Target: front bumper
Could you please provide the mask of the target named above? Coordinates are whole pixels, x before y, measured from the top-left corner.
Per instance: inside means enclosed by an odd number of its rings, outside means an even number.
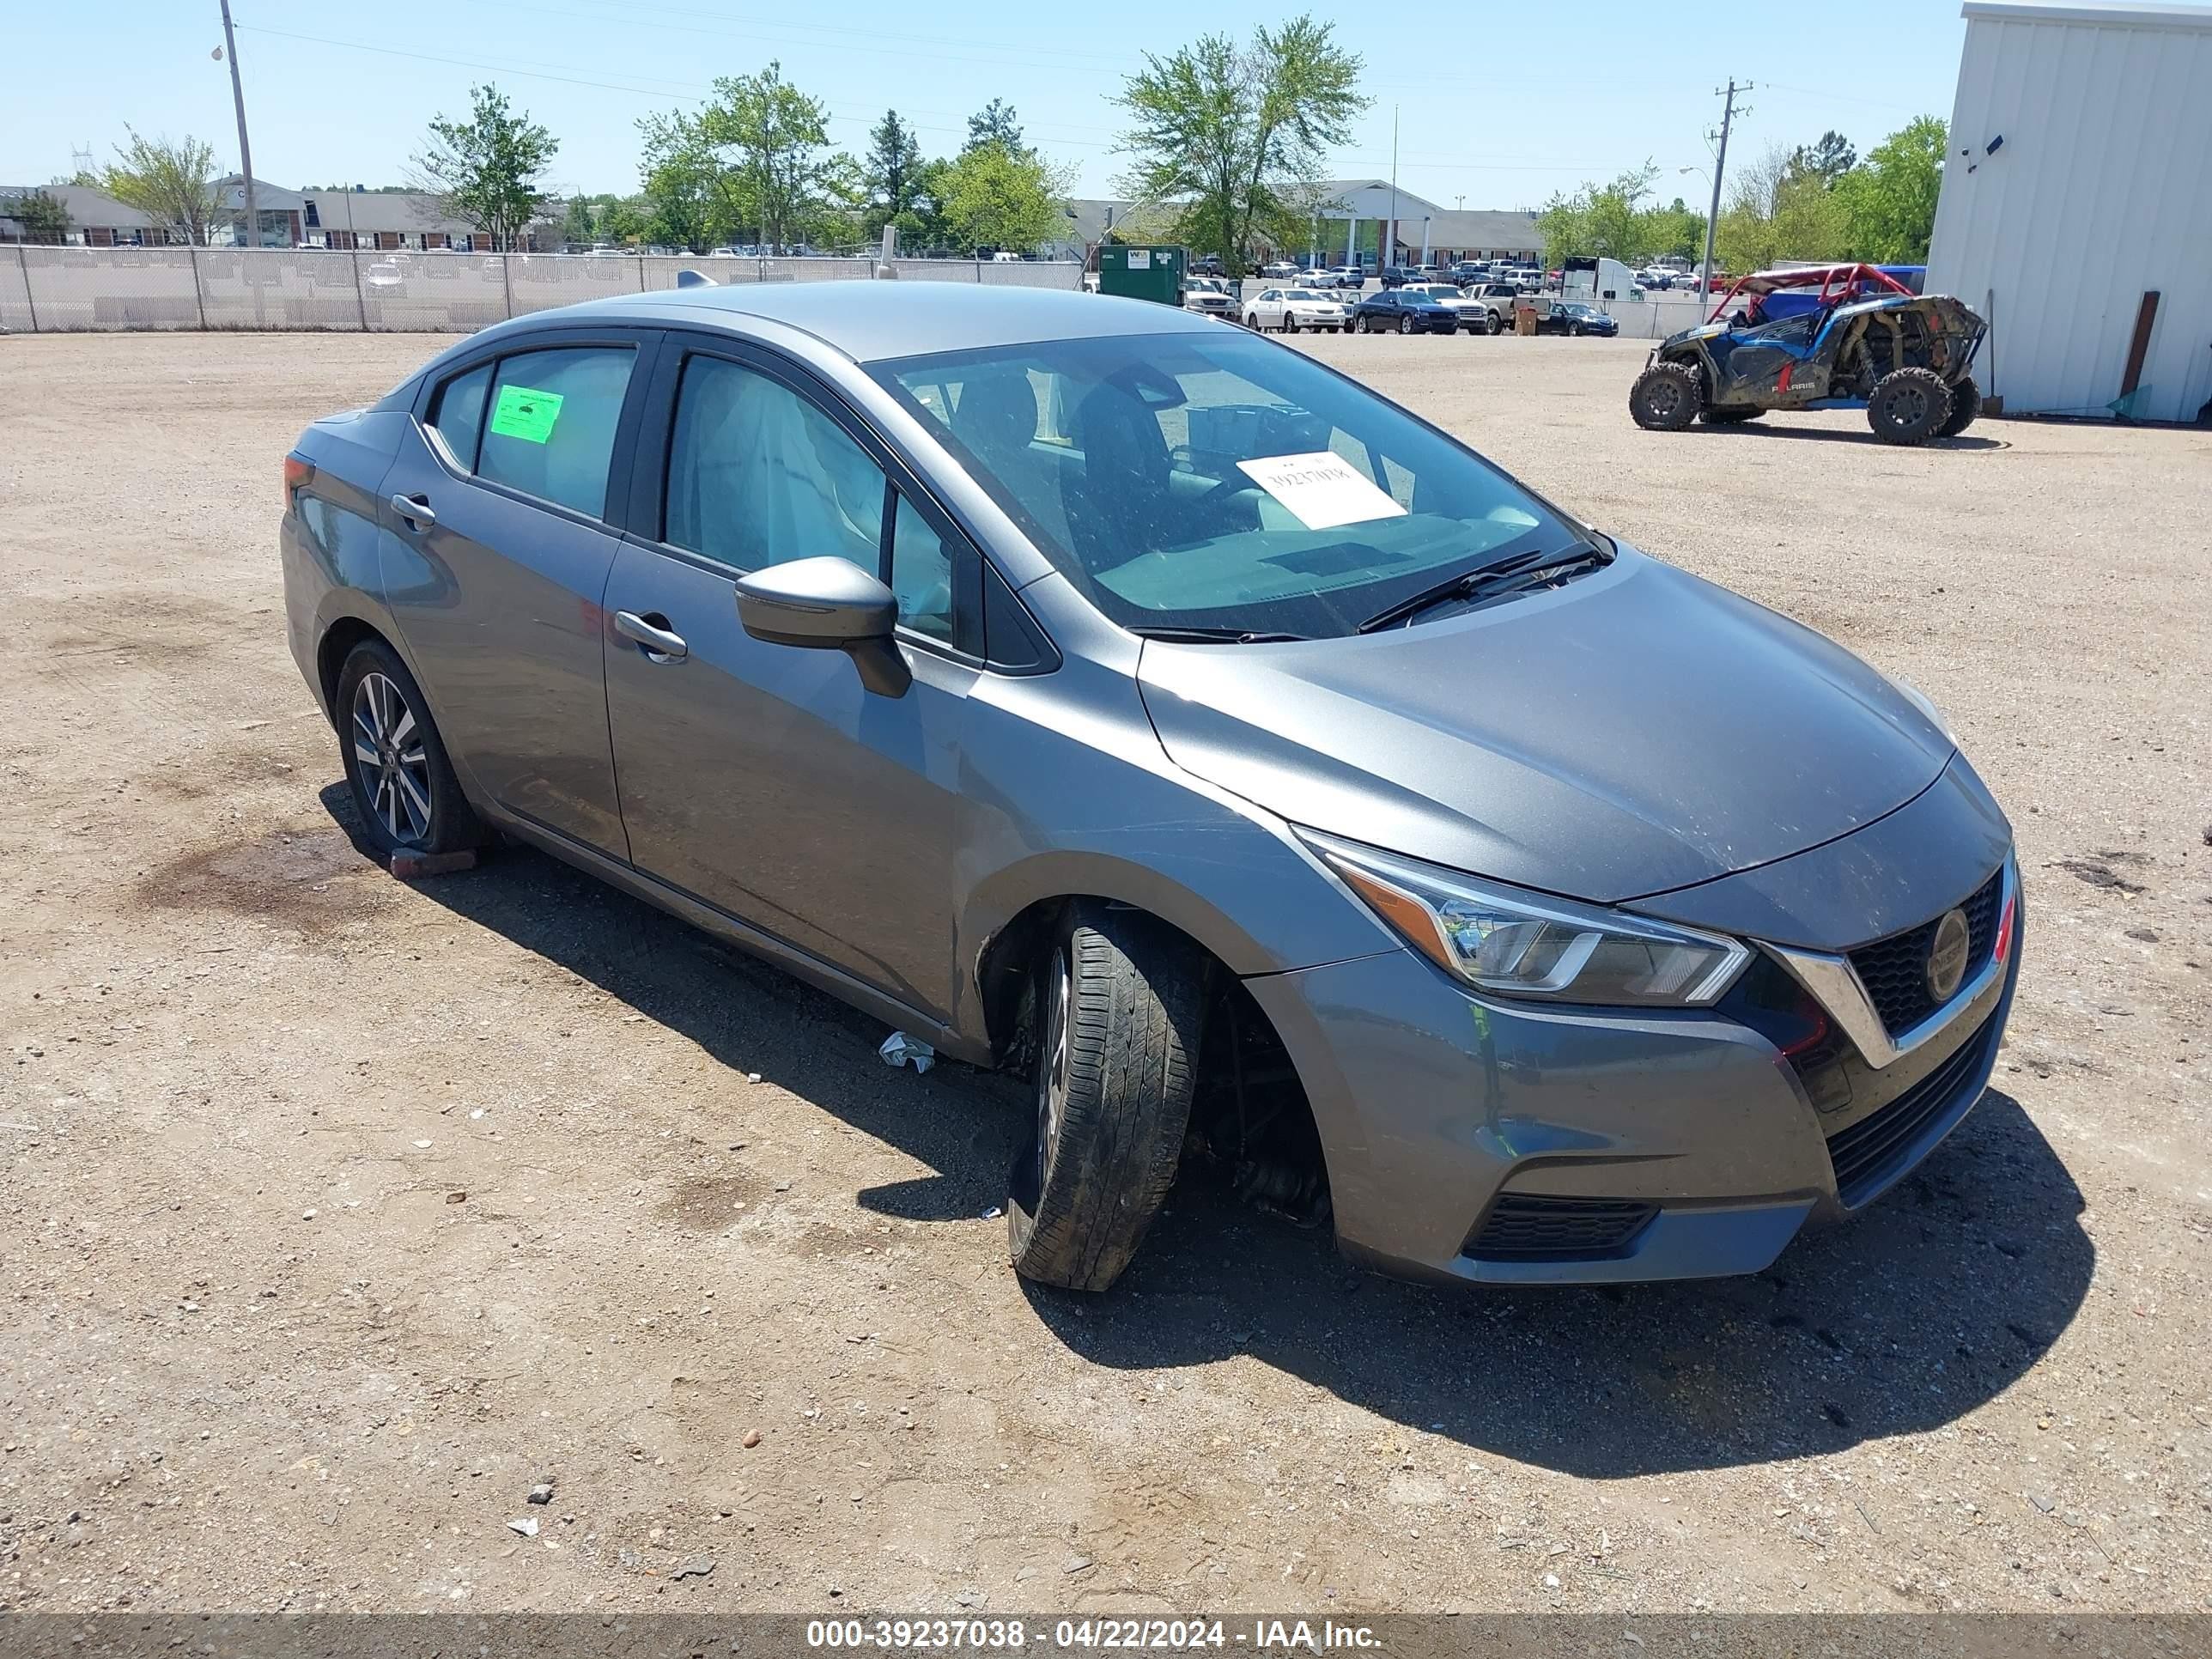
[[[1995,1061],[2016,981],[2025,917],[2018,909],[2006,964],[1959,998],[1942,1031],[1877,1070],[1865,1066],[1842,1036],[1796,1061],[1740,1014],[1550,1009],[1479,1000],[1406,950],[1247,981],[1303,1079],[1324,1148],[1340,1243],[1347,1254],[1390,1273],[1440,1279],[1510,1285],[1624,1282],[1752,1273],[1767,1267],[1801,1228],[1863,1208],[1911,1171],[1962,1119],[1983,1091]],[[1753,970],[1785,979],[1778,957]]]

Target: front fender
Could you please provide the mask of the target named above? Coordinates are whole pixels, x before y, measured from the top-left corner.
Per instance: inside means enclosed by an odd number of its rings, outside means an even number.
[[[963,751],[963,826],[956,872],[954,1030],[973,1047],[989,1042],[982,965],[990,944],[1030,906],[1070,896],[1094,896],[1136,906],[1183,932],[1241,977],[1270,974],[1395,949],[1395,940],[1323,870],[1279,818],[1180,769],[1165,756],[1127,675],[1073,656],[1054,675],[988,682],[970,701]]]

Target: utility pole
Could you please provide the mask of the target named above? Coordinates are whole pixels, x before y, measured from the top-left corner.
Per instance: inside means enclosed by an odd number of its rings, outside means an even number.
[[[258,247],[258,203],[251,161],[241,77],[235,43],[229,0],[220,0],[226,48],[233,88],[240,149],[246,228],[245,246]]]
[[[1385,234],[1389,246],[1378,246],[1378,276],[1386,262],[1395,264],[1398,200],[1399,106],[1394,104],[1393,120],[1393,146],[1390,186],[1390,211]]]
[[[1704,259],[1700,272],[1698,302],[1701,314],[1710,301],[1712,269],[1715,255],[1715,241],[1727,147],[1734,115],[1738,112],[1734,100],[1737,94],[1753,89],[1750,82],[1739,85],[1731,78],[1723,94],[1717,88],[1717,95],[1725,96],[1723,123],[1718,136],[1718,149],[1714,168]],[[1741,112],[1749,113],[1748,106]]]

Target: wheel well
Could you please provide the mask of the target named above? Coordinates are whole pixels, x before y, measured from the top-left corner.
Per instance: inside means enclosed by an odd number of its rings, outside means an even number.
[[[1241,1198],[1310,1224],[1329,1213],[1327,1169],[1319,1132],[1293,1061],[1271,1021],[1239,977],[1200,942],[1172,924],[1151,916],[1208,966],[1209,997],[1186,1152],[1226,1171]],[[1069,906],[1086,901],[1143,912],[1140,908],[1087,895],[1064,895],[1032,902],[989,939],[979,961],[978,981],[992,1051],[1000,1066],[1018,1071],[1034,1058],[1034,990],[1037,968]]]
[[[318,678],[325,707],[335,717],[337,680],[348,655],[366,639],[390,644],[376,628],[360,618],[347,617],[335,621],[319,643],[317,659]]]

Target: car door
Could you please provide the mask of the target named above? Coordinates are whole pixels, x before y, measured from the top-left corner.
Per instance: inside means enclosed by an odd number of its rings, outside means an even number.
[[[978,671],[980,557],[915,478],[836,394],[781,356],[723,338],[671,334],[657,371],[632,487],[639,511],[607,586],[606,709],[624,825],[635,867],[942,1022],[951,1006],[959,727]],[[901,601],[899,647],[915,678],[903,696],[871,693],[843,653],[765,643],[744,633],[737,610],[735,579],[756,568],[821,555],[842,556],[886,577]]]
[[[638,367],[659,337],[642,331],[548,333],[488,348],[423,387],[414,425],[384,483],[386,599],[452,757],[496,808],[617,857],[627,856],[606,728],[600,601],[619,542],[618,514],[610,514],[610,477],[627,477],[628,448],[646,378]]]
[[[1261,291],[1254,307],[1258,325],[1265,329],[1279,326],[1284,313],[1283,295],[1279,289],[1272,288]]]

